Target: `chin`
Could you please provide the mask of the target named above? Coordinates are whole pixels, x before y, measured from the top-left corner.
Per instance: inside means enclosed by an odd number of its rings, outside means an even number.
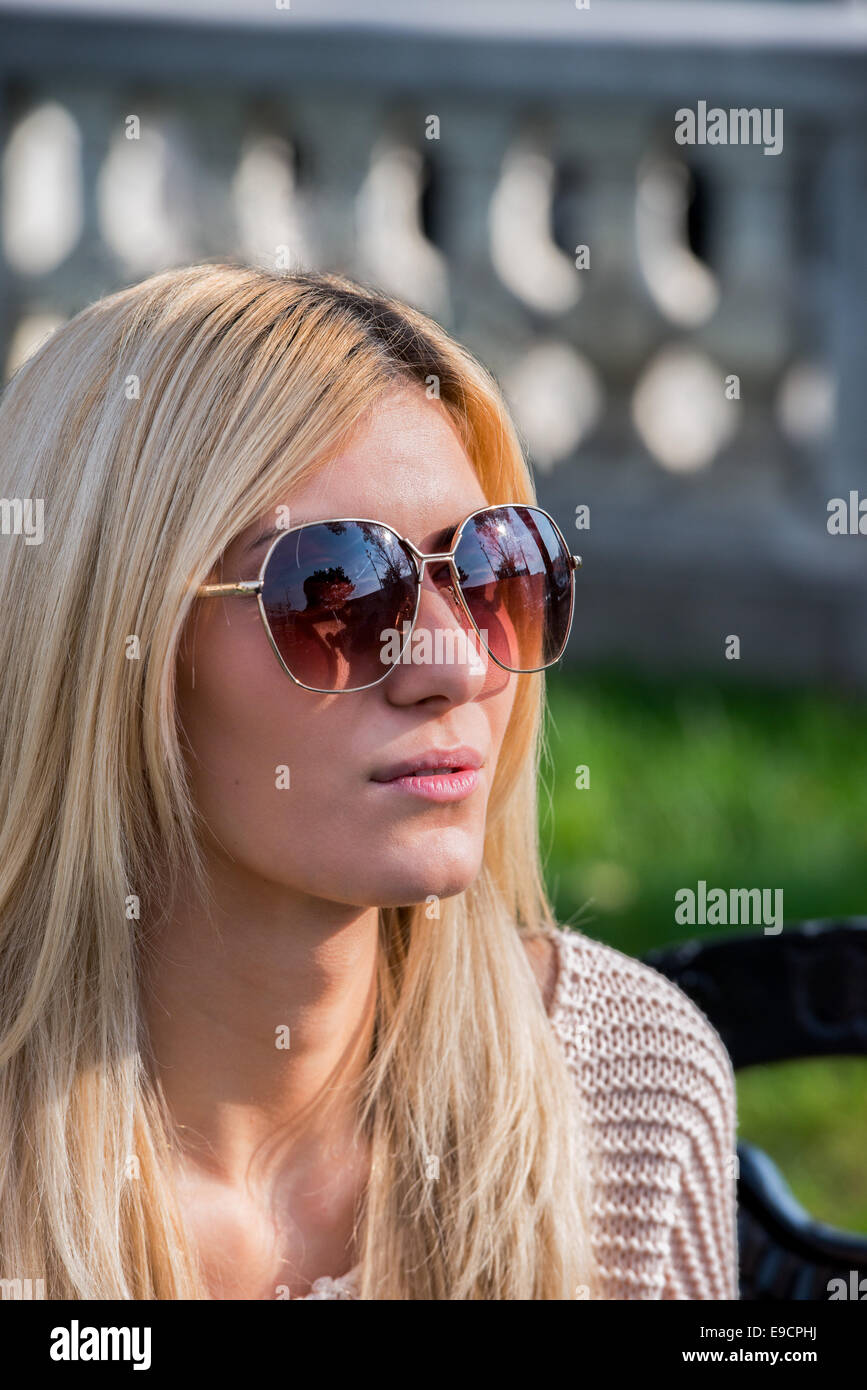
[[[403,907],[425,902],[432,896],[443,899],[463,893],[478,877],[484,862],[484,838],[478,834],[453,827],[413,836],[391,835],[371,842],[363,848],[355,846],[351,864],[345,861],[339,866],[332,864],[328,877],[332,897],[335,884],[340,884],[339,900],[372,907]]]
[[[425,902],[430,898],[445,899],[464,892],[473,883],[481,869],[481,858],[474,857],[471,863],[458,863],[438,866],[438,872],[432,874],[430,865],[419,866],[422,871],[417,875],[404,874],[392,880],[386,874],[381,881],[381,888],[375,897],[379,907],[406,906]]]

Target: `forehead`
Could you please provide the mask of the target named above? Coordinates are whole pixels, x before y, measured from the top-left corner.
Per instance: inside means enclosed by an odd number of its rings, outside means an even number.
[[[251,552],[248,547],[267,527],[300,525],[306,521],[355,516],[383,521],[421,547],[427,546],[430,536],[460,522],[468,513],[487,504],[485,493],[457,432],[443,407],[420,389],[394,390],[371,412],[362,424],[312,476],[281,500],[288,513],[266,512],[236,540],[245,552],[262,559],[267,548],[264,544]]]

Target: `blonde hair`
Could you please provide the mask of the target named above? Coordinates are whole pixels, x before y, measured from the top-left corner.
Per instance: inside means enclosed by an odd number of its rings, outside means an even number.
[[[170,1179],[172,1124],[149,1062],[139,1003],[140,952],[158,902],[188,874],[208,892],[175,720],[174,675],[179,642],[195,593],[234,536],[333,453],[385,392],[404,382],[437,386],[490,502],[536,500],[519,441],[494,378],[425,315],[339,275],[280,275],[236,264],[202,264],[169,271],[95,302],[59,329],[14,375],[0,405],[2,490],[46,501],[45,541],[0,540],[0,1193],[0,1278],[45,1278],[48,1298],[176,1299],[209,1297]],[[421,906],[381,909],[375,1042],[360,1093],[359,1124],[369,1137],[373,1162],[358,1231],[363,1299],[562,1299],[598,1289],[588,1230],[589,1155],[575,1086],[545,1012],[523,942],[554,926],[539,867],[537,788],[544,692],[541,677],[521,676],[491,793],[482,873],[466,891],[442,902],[433,926]],[[426,1156],[439,1157],[439,1178],[426,1177]],[[129,636],[140,638],[141,659],[127,657]],[[130,910],[131,894],[141,899],[141,921]]]

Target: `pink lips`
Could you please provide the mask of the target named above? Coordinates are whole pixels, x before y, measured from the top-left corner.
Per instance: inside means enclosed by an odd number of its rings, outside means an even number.
[[[464,799],[476,789],[480,780],[479,771],[485,762],[477,750],[464,746],[450,749],[440,748],[428,750],[414,757],[410,757],[373,776],[372,780],[381,785],[437,802],[450,802]]]

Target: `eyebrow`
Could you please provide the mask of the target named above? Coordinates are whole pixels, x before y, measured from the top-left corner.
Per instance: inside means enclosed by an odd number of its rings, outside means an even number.
[[[287,528],[279,527],[272,527],[259,535],[244,548],[244,555],[250,554],[258,549],[278,535],[283,533]]]
[[[447,549],[457,529],[458,522],[444,528],[434,535],[431,544],[431,553],[441,552]]]

